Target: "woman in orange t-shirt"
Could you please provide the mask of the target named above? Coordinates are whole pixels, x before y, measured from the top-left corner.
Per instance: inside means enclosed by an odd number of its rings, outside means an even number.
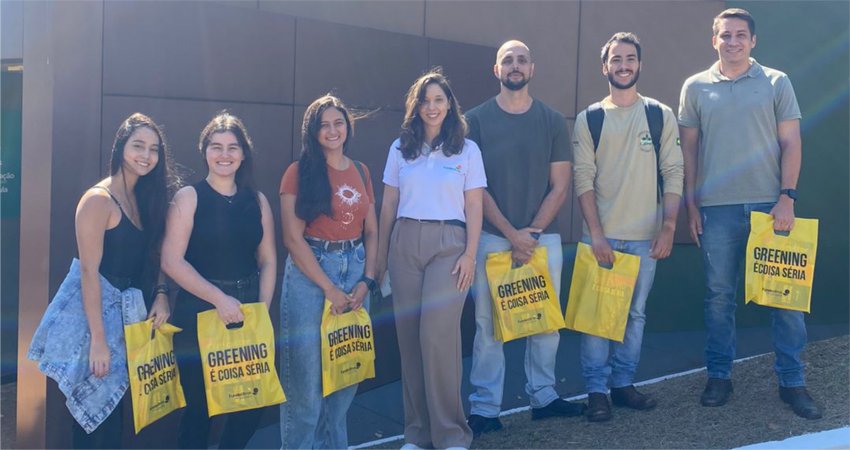
[[[321,324],[325,298],[329,300],[334,314],[362,307],[370,289],[375,289],[375,265],[377,250],[377,225],[373,190],[368,169],[364,165],[345,156],[352,130],[353,117],[338,98],[327,94],[313,102],[306,110],[302,126],[302,148],[300,160],[291,164],[283,175],[280,192],[284,244],[289,252],[285,266],[281,302],[281,335],[283,342],[281,361],[284,390],[289,400],[281,406],[281,433],[283,448],[348,448],[346,415],[357,388],[356,384],[323,398],[322,391]]]

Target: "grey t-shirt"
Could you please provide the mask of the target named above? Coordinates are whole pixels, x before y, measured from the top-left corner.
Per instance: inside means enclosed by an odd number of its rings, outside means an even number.
[[[694,75],[686,80],[681,91],[678,122],[682,127],[699,128],[698,172],[696,190],[700,206],[713,206],[750,203],[775,202],[779,195],[781,176],[780,166],[781,156],[777,128],[779,122],[802,118],[791,82],[783,72],[760,65],[752,58],[749,71],[733,81],[720,74],[718,62],[707,70]]]
[[[516,229],[530,225],[549,190],[549,163],[573,160],[573,151],[564,116],[538,100],[534,100],[529,110],[521,114],[511,114],[500,108],[494,97],[465,113],[470,128],[468,138],[477,143],[481,151],[488,183],[488,190],[501,212]],[[502,234],[485,219],[483,227],[485,231],[498,235]],[[557,224],[555,220],[546,229],[547,234],[557,232]]]

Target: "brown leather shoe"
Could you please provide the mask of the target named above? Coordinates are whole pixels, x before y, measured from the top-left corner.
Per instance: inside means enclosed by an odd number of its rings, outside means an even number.
[[[593,422],[602,422],[610,420],[612,416],[611,410],[608,401],[607,395],[603,393],[588,393],[588,406],[585,414],[588,421]]]
[[[822,414],[819,408],[807,391],[804,385],[799,387],[779,387],[779,394],[782,401],[789,404],[795,414],[803,418],[811,420],[820,419]]]
[[[657,404],[656,400],[650,396],[639,392],[633,385],[611,389],[611,397],[612,403],[616,406],[626,407],[638,410],[649,410],[654,408]]]

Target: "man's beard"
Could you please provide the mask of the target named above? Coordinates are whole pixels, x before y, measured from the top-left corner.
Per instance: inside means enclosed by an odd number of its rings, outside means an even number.
[[[513,72],[504,79],[500,80],[503,86],[510,90],[515,91],[520,90],[527,85],[530,79],[523,74],[523,78],[519,81],[511,81],[510,76],[514,73],[521,73],[519,72]]]
[[[625,90],[630,88],[634,86],[637,82],[639,78],[640,71],[639,69],[634,72],[634,75],[630,82],[626,84],[622,84],[616,81],[614,73],[609,71],[608,76],[609,83],[616,88],[621,90]]]

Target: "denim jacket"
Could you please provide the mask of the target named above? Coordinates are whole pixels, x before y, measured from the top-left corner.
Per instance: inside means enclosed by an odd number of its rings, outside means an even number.
[[[66,405],[74,418],[86,432],[90,433],[100,425],[118,405],[129,385],[123,325],[143,321],[147,315],[142,292],[134,287],[121,292],[101,276],[102,312],[105,336],[110,353],[109,373],[103,378],[94,377],[89,368],[90,333],[82,299],[80,262],[74,259],[67,275],[55,296],[48,306],[31,342],[27,358],[38,362],[39,370],[57,382],[60,389],[66,397]]]

